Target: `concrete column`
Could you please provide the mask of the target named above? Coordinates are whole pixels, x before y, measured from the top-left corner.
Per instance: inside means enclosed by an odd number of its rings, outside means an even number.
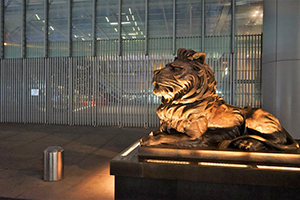
[[[296,139],[300,139],[300,55],[300,0],[264,0],[263,44],[262,65],[262,108],[278,117],[284,128]]]

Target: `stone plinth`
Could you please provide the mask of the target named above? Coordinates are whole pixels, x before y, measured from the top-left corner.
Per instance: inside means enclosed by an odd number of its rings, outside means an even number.
[[[137,147],[128,153],[126,150],[111,160],[111,175],[115,175],[115,200],[122,199],[229,199],[300,199],[300,155],[296,153],[295,154],[279,153],[255,153],[231,151],[200,150],[159,148]]]

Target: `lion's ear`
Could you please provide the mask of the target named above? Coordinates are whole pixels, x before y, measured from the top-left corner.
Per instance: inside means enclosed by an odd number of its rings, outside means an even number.
[[[195,53],[192,57],[193,58],[190,57],[189,59],[191,60],[200,62],[202,64],[206,64],[206,54],[201,52],[199,52]]]

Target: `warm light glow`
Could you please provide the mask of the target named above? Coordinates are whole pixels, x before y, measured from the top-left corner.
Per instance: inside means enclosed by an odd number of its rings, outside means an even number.
[[[300,171],[300,168],[296,167],[292,167],[278,166],[271,166],[257,165],[257,168],[260,169],[274,170],[278,170],[293,171]]]
[[[225,163],[221,163],[205,162],[199,162],[198,165],[208,166],[212,166],[225,167],[229,167],[242,168],[246,168],[250,167],[249,165],[241,164],[235,164]]]
[[[134,144],[128,149],[123,153],[121,155],[122,157],[126,157],[128,155],[135,149],[140,145],[140,142],[137,142]]]
[[[40,20],[40,16],[39,18],[38,14],[35,14],[36,18],[39,20]]]
[[[4,46],[8,45],[6,44],[8,43],[4,42]]]
[[[178,161],[164,160],[147,159],[146,162],[155,163],[171,164],[183,164],[187,165],[191,163],[190,162],[182,161]]]

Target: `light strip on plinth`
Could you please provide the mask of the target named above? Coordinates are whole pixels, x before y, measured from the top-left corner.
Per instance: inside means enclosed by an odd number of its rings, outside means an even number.
[[[159,160],[151,159],[147,159],[146,162],[152,163],[156,163],[171,164],[183,164],[187,165],[191,163],[189,162],[183,161],[179,161],[165,160]]]
[[[239,164],[222,163],[204,162],[199,162],[198,165],[209,166],[225,167],[229,167],[242,168],[246,168],[250,167],[249,165]]]
[[[126,157],[128,155],[135,149],[140,145],[140,142],[137,142],[134,144],[128,149],[123,153],[121,155],[122,157]]]
[[[258,170],[259,169],[274,170],[278,170],[293,171],[300,171],[300,168],[298,167],[293,167],[277,166],[269,166],[261,165],[257,165]]]

